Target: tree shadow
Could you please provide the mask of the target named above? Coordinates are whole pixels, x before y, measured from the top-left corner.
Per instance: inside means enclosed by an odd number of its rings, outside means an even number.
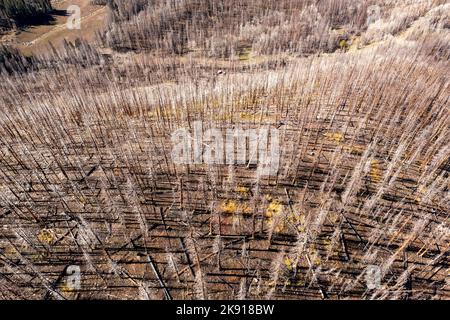
[[[55,23],[56,21],[56,17],[60,16],[69,16],[69,13],[65,10],[61,10],[55,9],[50,12],[45,14],[36,15],[18,20],[16,21],[17,27],[21,28],[21,29],[34,26],[43,25],[51,25]]]

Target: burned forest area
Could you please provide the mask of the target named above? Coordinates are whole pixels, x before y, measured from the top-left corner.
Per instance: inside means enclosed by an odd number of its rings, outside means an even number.
[[[450,168],[450,2],[443,0],[0,0],[0,300],[223,300],[450,300],[449,264],[450,224],[449,172]]]

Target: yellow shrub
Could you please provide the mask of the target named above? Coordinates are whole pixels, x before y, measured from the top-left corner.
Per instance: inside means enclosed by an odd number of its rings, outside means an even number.
[[[344,139],[344,135],[341,133],[334,133],[328,132],[330,133],[325,133],[324,135],[328,140],[333,141],[339,143],[341,143]]]
[[[50,229],[42,229],[38,235],[37,237],[38,239],[41,243],[45,243],[51,245],[55,243],[57,237],[54,231]]]

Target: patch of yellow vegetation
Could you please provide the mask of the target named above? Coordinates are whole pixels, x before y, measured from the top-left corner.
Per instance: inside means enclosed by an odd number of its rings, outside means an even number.
[[[329,140],[334,142],[341,143],[344,139],[344,135],[342,133],[337,133],[329,132],[324,134],[324,136]]]
[[[275,200],[270,202],[268,207],[266,211],[266,217],[270,218],[278,216],[282,213],[283,207],[281,203],[279,201]]]
[[[57,237],[55,232],[53,230],[49,229],[42,229],[38,235],[37,237],[40,242],[43,243],[50,245],[53,245],[56,241]]]
[[[273,121],[276,119],[274,117],[270,116],[263,115],[259,114],[253,114],[242,112],[239,113],[239,118],[240,120],[256,122],[262,121],[263,122],[268,122]]]
[[[294,261],[289,257],[285,257],[284,262],[284,264],[288,270],[293,270],[294,266]]]
[[[31,257],[34,262],[38,262],[43,260],[44,258],[45,260],[45,255],[41,253],[36,253],[31,256]]]
[[[225,200],[221,205],[221,209],[223,213],[230,214],[235,215],[233,214],[241,213],[244,215],[251,215],[253,212],[252,208],[248,205],[244,203],[239,203],[233,200]]]
[[[5,255],[10,256],[15,256],[18,252],[15,247],[11,246],[13,245],[8,245],[4,250]]]
[[[248,196],[250,191],[251,190],[247,187],[243,186],[239,186],[236,188],[236,192],[242,195],[243,196]]]
[[[380,164],[378,160],[372,160],[371,162],[369,175],[372,182],[377,183],[381,181],[381,173]]]
[[[235,214],[237,211],[237,207],[238,207],[236,202],[232,200],[226,200],[222,203],[221,208],[224,213],[231,214]]]
[[[314,265],[318,266],[322,263],[321,262],[320,256],[315,256],[312,262]]]
[[[171,108],[167,107],[163,108],[158,108],[153,111],[147,113],[147,116],[152,119],[160,118],[171,119],[177,119],[181,117],[181,113],[180,109],[177,108],[175,111]]]
[[[290,213],[287,218],[288,222],[289,222],[294,225],[296,229],[300,232],[305,232],[306,228],[305,223],[305,217],[303,214],[297,213]]]
[[[311,259],[311,263],[316,266],[319,266],[321,264],[321,260],[320,256],[318,252],[315,248],[311,248],[309,251],[309,252]]]
[[[256,116],[253,114],[249,114],[244,112],[240,112],[242,113],[239,113],[239,118],[242,120],[247,120],[252,121],[256,119]]]
[[[329,252],[331,252],[333,249],[333,244],[331,240],[327,239],[325,239],[324,242],[325,249]]]
[[[268,207],[266,213],[267,222],[271,225],[275,224],[273,229],[275,233],[280,233],[286,230],[288,226],[292,227],[300,232],[305,232],[306,228],[306,219],[304,214],[295,212],[289,212],[282,216],[284,207],[280,202],[276,200],[272,200],[271,196],[266,196],[270,202]]]
[[[339,44],[340,49],[345,51],[349,49],[349,45],[347,41],[343,39],[343,40],[340,41]]]
[[[228,121],[233,119],[234,118],[230,115],[224,114],[220,114],[216,115],[213,115],[212,118],[213,120],[220,121]]]
[[[284,219],[280,219],[280,217],[283,211],[283,206],[280,202],[276,200],[272,200],[271,196],[266,196],[266,197],[270,202],[267,209],[265,214],[268,219],[267,219],[269,224],[273,226],[275,222],[274,229],[273,229],[275,233],[280,233],[284,231],[286,226]]]

